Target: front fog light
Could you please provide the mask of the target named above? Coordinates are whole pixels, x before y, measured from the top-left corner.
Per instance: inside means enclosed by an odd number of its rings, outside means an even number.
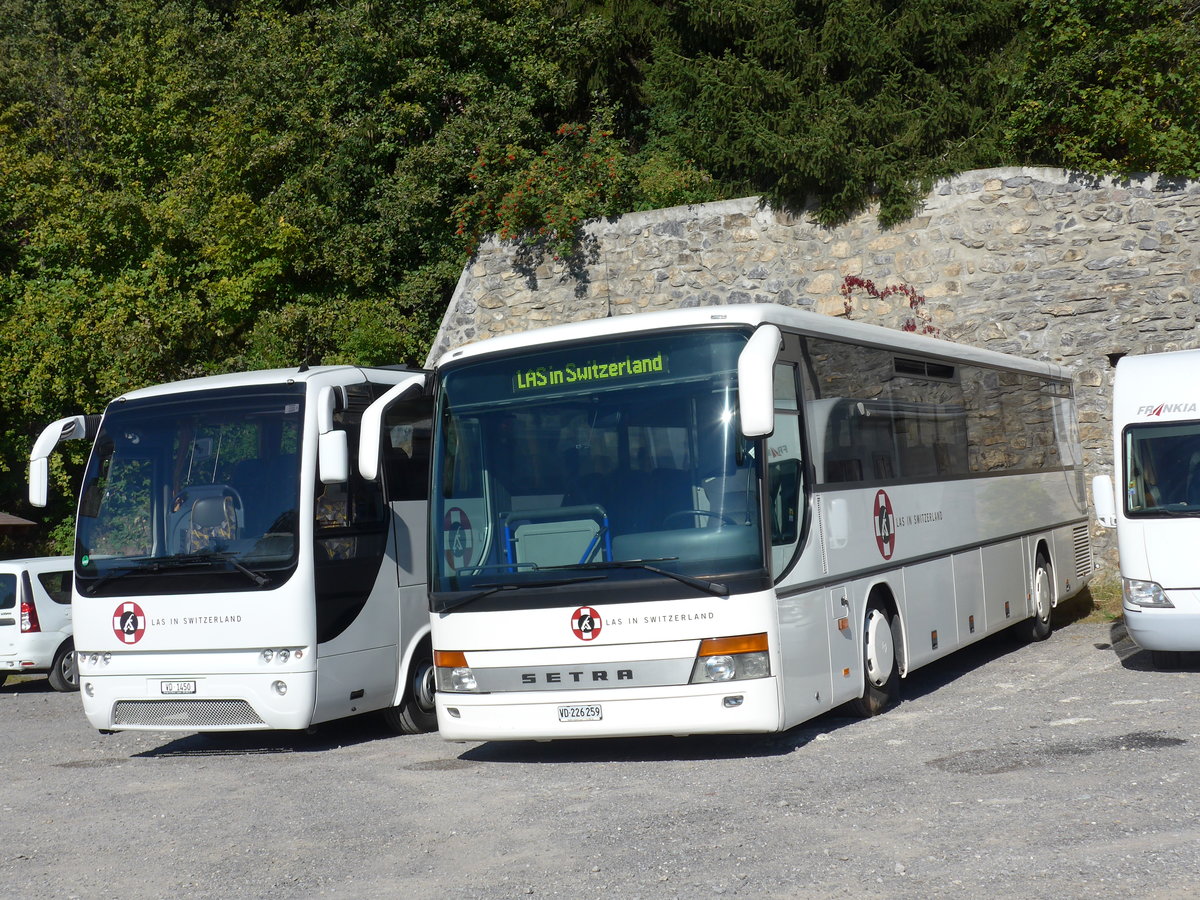
[[[459,667],[450,669],[438,667],[435,672],[436,687],[438,691],[447,692],[474,692],[478,690],[477,681],[471,668]]]
[[[288,688],[286,683],[281,680],[275,680],[271,686],[277,695],[282,696],[286,695]]]
[[[722,655],[709,657],[704,660],[704,673],[707,680],[714,682],[732,681],[736,674],[736,665],[733,656]]]
[[[1123,579],[1123,587],[1124,599],[1127,605],[1145,608],[1175,608],[1173,604],[1159,584],[1151,581],[1144,581],[1132,579]]]
[[[703,639],[700,643],[689,683],[720,683],[739,680],[769,677],[771,673],[766,632],[732,637]]]
[[[436,690],[444,692],[475,692],[479,690],[473,670],[467,664],[465,653],[461,651],[452,651],[434,650]]]

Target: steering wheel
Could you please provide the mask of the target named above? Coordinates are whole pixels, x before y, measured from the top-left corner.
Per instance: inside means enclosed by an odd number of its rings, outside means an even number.
[[[665,528],[672,520],[683,517],[696,515],[719,519],[722,524],[733,525],[738,525],[737,521],[729,516],[722,513],[710,510],[694,509],[685,509],[670,513],[661,521]]]

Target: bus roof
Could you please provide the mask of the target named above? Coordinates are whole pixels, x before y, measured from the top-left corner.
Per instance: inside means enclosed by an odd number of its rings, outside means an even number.
[[[773,304],[739,304],[735,305],[692,307],[639,313],[551,326],[482,340],[447,351],[435,363],[438,368],[470,358],[545,346],[549,343],[569,342],[685,327],[774,324],[784,329],[809,335],[854,342],[927,357],[969,362],[1066,379],[1071,377],[1070,370],[1057,365],[880,326]]]
[[[268,369],[200,377],[155,385],[127,392],[113,399],[117,400],[136,399],[202,390],[207,390],[321,380],[326,382],[332,373],[361,373],[370,369],[381,369],[385,367],[365,367],[346,365],[331,365],[327,366],[315,366],[302,370],[298,368]],[[390,371],[422,371],[417,369],[404,369],[400,367],[386,367]],[[347,375],[342,375],[342,381],[347,380]]]

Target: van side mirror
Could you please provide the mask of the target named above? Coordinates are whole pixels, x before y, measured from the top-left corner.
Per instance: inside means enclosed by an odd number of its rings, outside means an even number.
[[[318,462],[320,479],[324,484],[346,483],[349,479],[349,459],[348,438],[344,430],[334,430],[334,414],[336,407],[336,394],[333,386],[324,386],[319,390],[316,407],[318,430]]]
[[[1092,483],[1093,503],[1096,521],[1101,526],[1107,528],[1117,527],[1116,500],[1112,481],[1108,475],[1098,475],[1093,478]]]
[[[738,360],[738,401],[741,432],[747,438],[766,437],[774,431],[774,399],[773,380],[775,363],[781,346],[782,339],[780,330],[775,325],[763,325],[758,328],[742,350]]]

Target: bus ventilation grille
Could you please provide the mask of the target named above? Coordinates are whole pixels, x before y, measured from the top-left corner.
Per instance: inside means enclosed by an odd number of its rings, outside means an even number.
[[[182,727],[198,729],[243,726],[260,726],[265,724],[248,703],[241,700],[166,700],[162,701],[117,701],[114,710],[114,727]]]
[[[1085,579],[1091,574],[1093,567],[1093,562],[1088,525],[1078,525],[1073,530],[1073,540],[1076,578]]]

